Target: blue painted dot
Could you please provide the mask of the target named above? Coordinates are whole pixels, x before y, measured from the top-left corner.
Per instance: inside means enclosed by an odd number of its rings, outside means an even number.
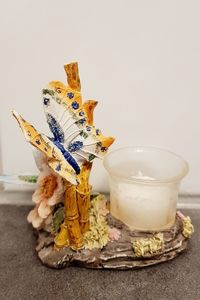
[[[86,119],[84,118],[79,120],[75,123],[79,124],[77,123],[81,124],[84,124],[86,121]]]
[[[74,98],[74,93],[70,92],[68,94],[67,92],[67,97],[70,99]]]
[[[90,126],[86,126],[86,130],[89,131],[91,131],[91,127]]]
[[[74,152],[81,149],[83,146],[83,142],[81,141],[76,141],[72,143],[68,146],[68,150],[71,152]]]
[[[80,113],[79,111],[79,116],[83,116],[84,114],[84,112],[82,110]]]
[[[101,147],[101,151],[104,152],[108,149],[105,147]]]
[[[36,140],[36,142],[39,146],[41,144],[40,140]]]
[[[98,129],[96,129],[96,134],[99,135],[100,135],[100,130]]]
[[[50,99],[48,98],[43,98],[43,101],[44,105],[49,105]]]
[[[60,171],[61,169],[61,167],[59,163],[56,167],[56,171]]]
[[[74,102],[73,101],[71,105],[72,107],[72,108],[76,110],[77,109],[79,108],[79,104],[75,101]]]

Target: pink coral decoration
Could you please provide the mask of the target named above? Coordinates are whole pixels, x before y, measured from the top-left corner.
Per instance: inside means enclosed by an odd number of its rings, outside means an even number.
[[[182,211],[177,211],[177,215],[182,219],[186,218],[185,217],[181,212]]]
[[[109,228],[108,231],[109,239],[112,241],[117,241],[119,238],[121,234],[121,233],[117,228],[113,227],[114,228]]]

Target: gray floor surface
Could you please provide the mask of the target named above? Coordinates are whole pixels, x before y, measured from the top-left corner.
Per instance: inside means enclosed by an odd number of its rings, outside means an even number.
[[[196,230],[190,242],[188,250],[172,261],[155,266],[140,270],[128,271],[108,271],[90,270],[78,268],[69,268],[62,270],[57,270],[49,269],[42,265],[38,259],[34,250],[35,244],[35,238],[31,226],[26,223],[26,217],[31,206],[0,205],[0,300],[19,299],[68,299],[105,299],[116,300],[120,299],[175,300],[200,300],[200,262],[199,251],[200,233],[199,229],[200,221],[200,210],[188,210],[185,212],[191,216]]]

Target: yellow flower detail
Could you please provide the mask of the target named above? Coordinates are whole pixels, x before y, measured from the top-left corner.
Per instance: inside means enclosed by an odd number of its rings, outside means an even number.
[[[143,238],[136,240],[132,240],[132,245],[136,256],[139,257],[144,256],[144,255],[149,253],[152,254],[162,249],[164,245],[163,233],[159,233],[150,238],[146,238],[142,239]]]
[[[89,219],[90,225],[90,229],[85,233],[83,237],[84,239],[84,245],[86,249],[102,248],[107,244],[109,240],[108,231],[108,225],[105,218],[105,214],[101,215],[102,211],[105,212],[106,207],[106,205],[104,210],[103,207],[106,203],[105,198],[101,195],[99,195],[92,199],[90,205]]]
[[[189,238],[190,238],[194,231],[194,228],[191,222],[191,219],[188,215],[186,218],[185,216],[182,220],[183,224],[183,229],[182,233],[184,237]]]

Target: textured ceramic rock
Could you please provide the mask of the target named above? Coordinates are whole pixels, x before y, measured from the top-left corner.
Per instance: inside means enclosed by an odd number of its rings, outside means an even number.
[[[170,229],[162,232],[164,244],[161,250],[151,253],[147,253],[140,257],[136,256],[133,247],[133,241],[142,239],[146,239],[154,237],[156,233],[154,232],[146,232],[130,231],[129,228],[120,221],[115,219],[109,214],[107,219],[109,226],[117,228],[121,233],[120,238],[116,241],[109,242],[103,249],[84,250],[74,251],[68,247],[58,250],[60,251],[54,250],[53,243],[54,237],[45,232],[39,232],[38,239],[38,244],[36,249],[39,257],[43,264],[49,267],[58,269],[70,266],[78,266],[87,268],[102,269],[136,269],[160,263],[173,259],[180,253],[186,249],[188,240],[182,233],[183,231],[183,219],[177,214],[175,225]]]

